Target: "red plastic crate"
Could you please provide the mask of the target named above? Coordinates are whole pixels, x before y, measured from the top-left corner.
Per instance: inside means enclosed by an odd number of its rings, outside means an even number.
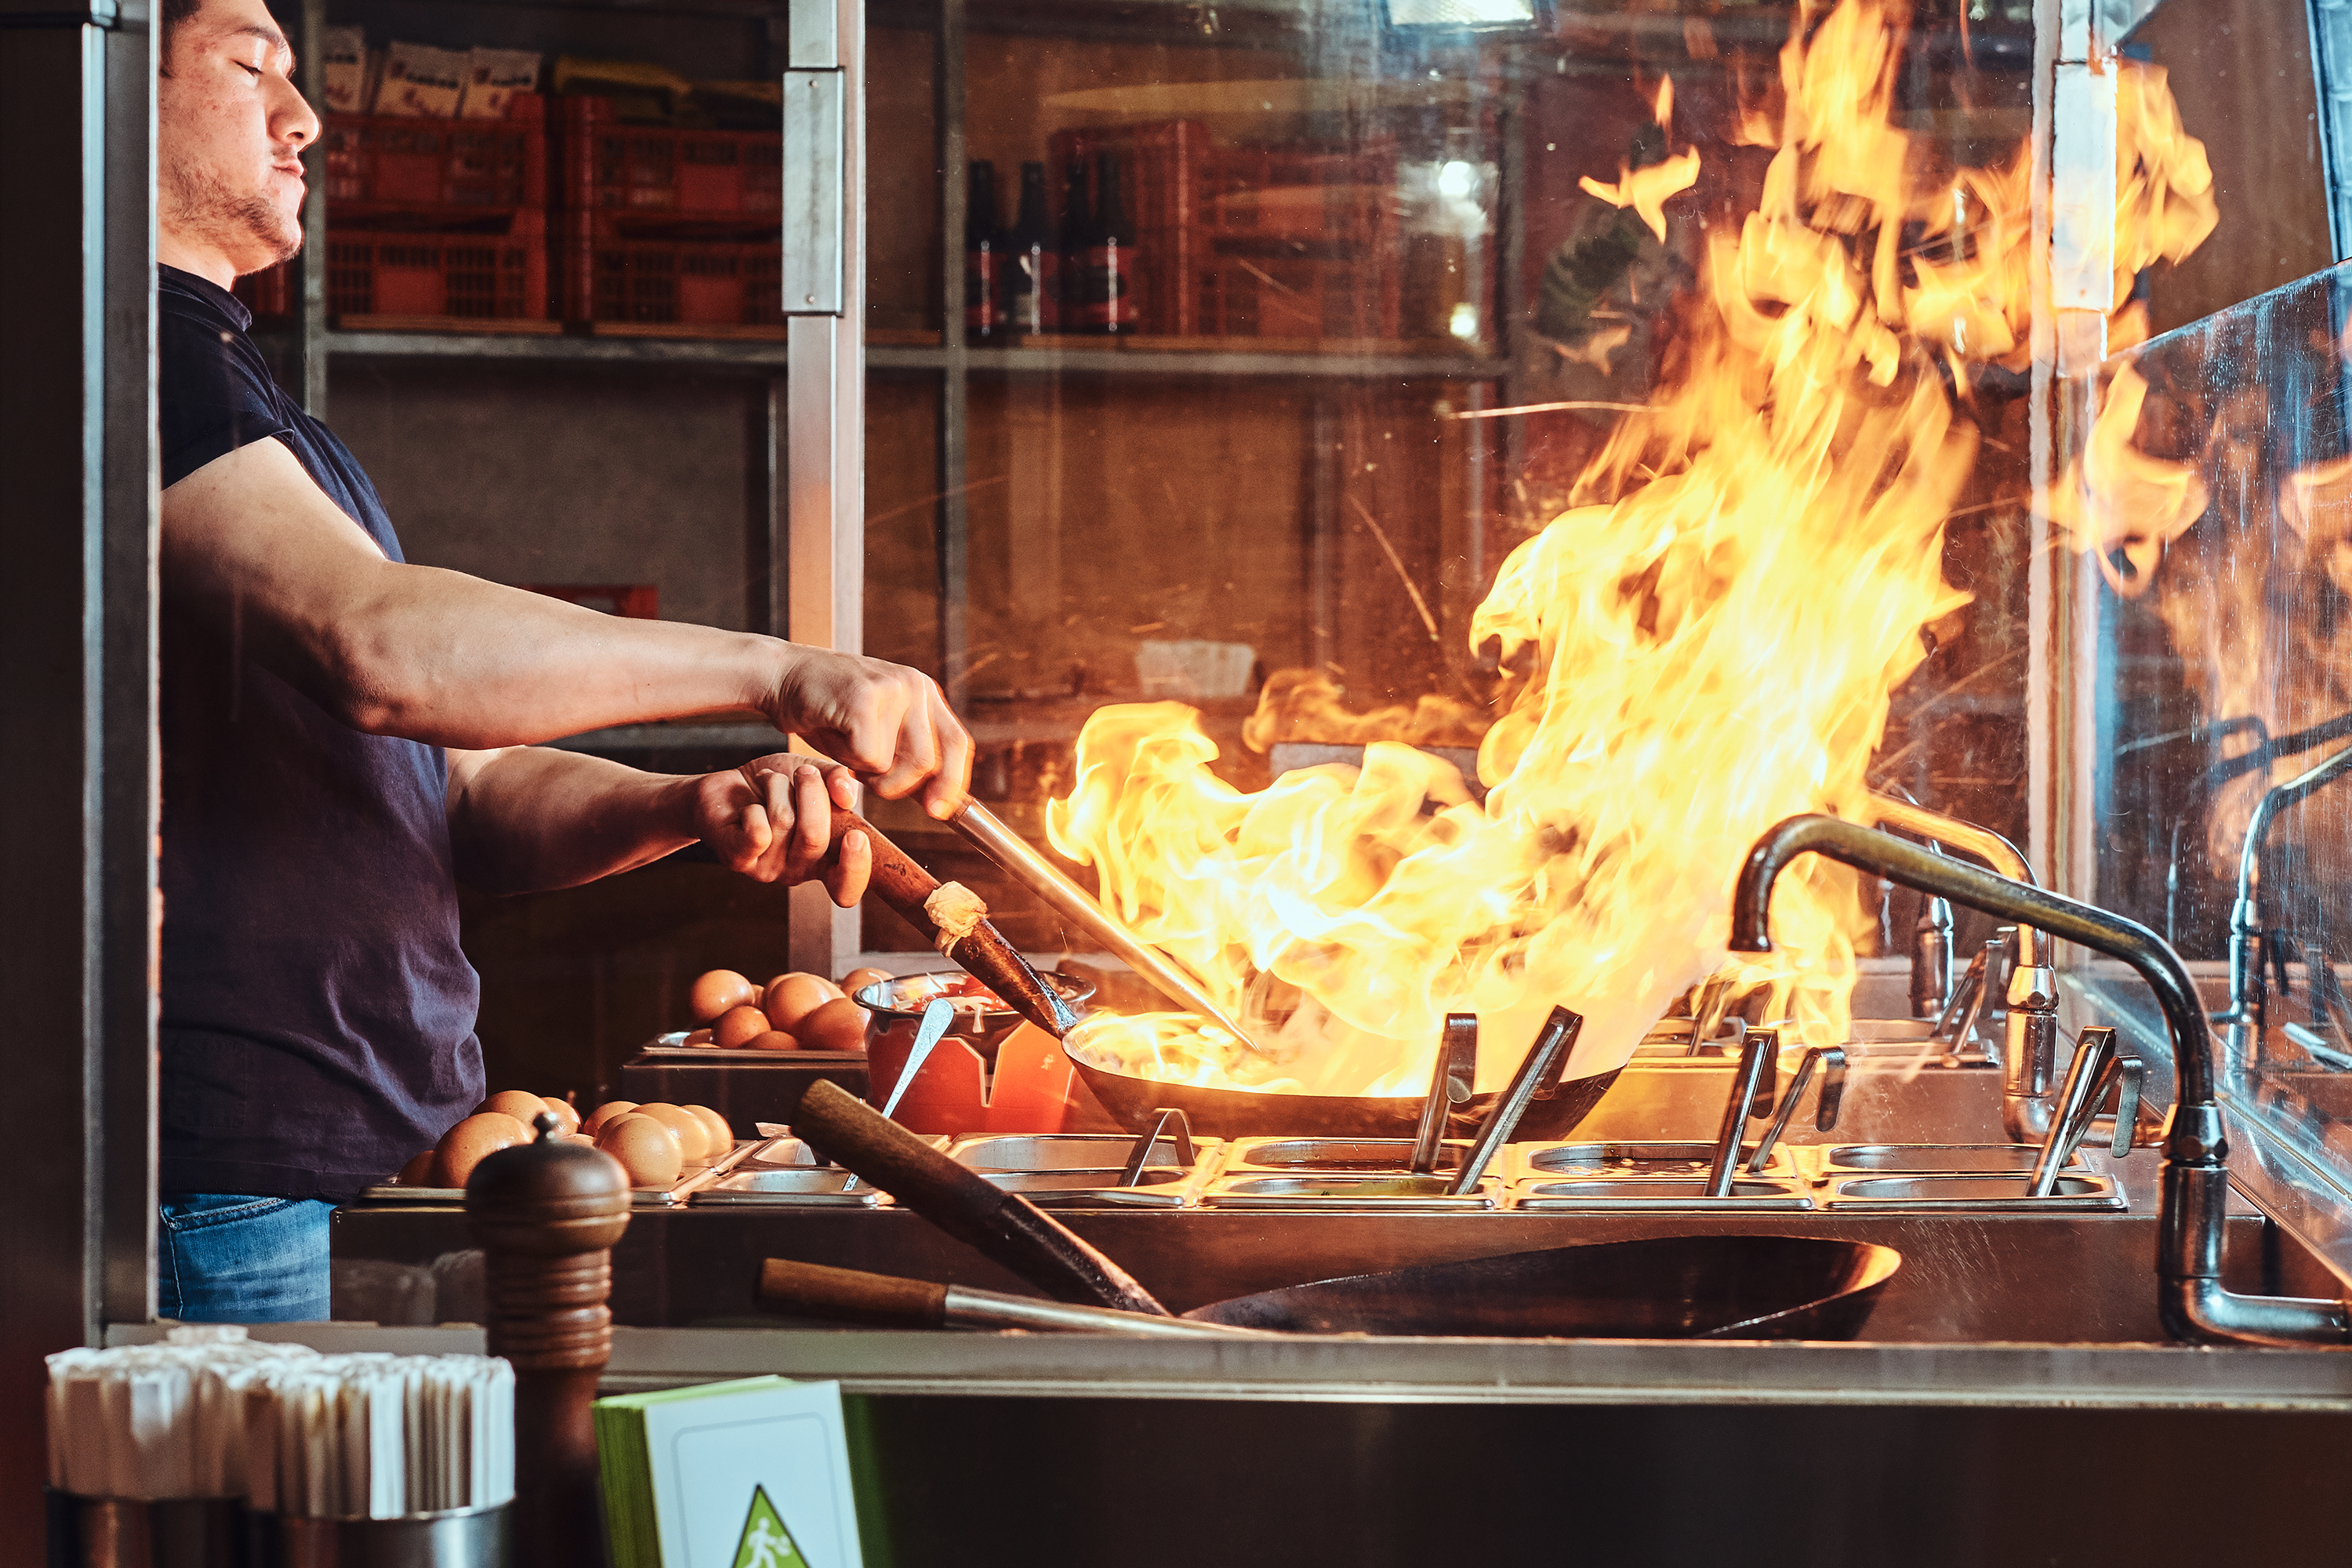
[[[593,220],[597,215],[569,214],[563,252],[563,310],[567,321],[723,326],[767,326],[783,323],[781,244],[613,234]]]
[[[775,215],[781,212],[782,157],[781,132],[676,129],[620,124],[613,119],[611,100],[581,94],[562,99],[560,204],[568,211],[715,216]]]
[[[515,215],[506,235],[330,230],[328,240],[328,309],[331,316],[404,316],[490,320],[544,320],[548,315],[546,241],[541,214],[527,208]]]
[[[257,325],[279,323],[290,319],[294,310],[291,264],[278,263],[260,272],[236,279],[232,289],[233,295],[247,305]]]
[[[361,205],[478,209],[545,207],[549,200],[545,98],[535,94],[517,94],[504,120],[449,120],[329,114],[325,125],[326,189],[331,220]]]
[[[528,591],[625,618],[658,619],[658,584],[521,584]]]

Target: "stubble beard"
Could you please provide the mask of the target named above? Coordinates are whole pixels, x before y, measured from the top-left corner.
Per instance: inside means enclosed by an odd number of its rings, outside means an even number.
[[[289,259],[300,250],[303,239],[299,225],[284,215],[265,192],[236,193],[219,175],[166,158],[160,161],[161,220],[230,257],[241,277]]]

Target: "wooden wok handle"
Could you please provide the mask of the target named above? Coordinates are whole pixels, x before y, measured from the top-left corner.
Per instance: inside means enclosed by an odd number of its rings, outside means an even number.
[[[1118,1265],[1023,1197],[988,1183],[849,1093],[824,1079],[809,1086],[790,1117],[794,1133],[936,1226],[994,1260],[1056,1300],[1168,1316],[1168,1310]]]
[[[983,919],[972,931],[950,943],[944,952],[990,986],[999,997],[1027,1020],[1059,1040],[1077,1020],[1077,1012],[1045,981],[990,921]],[[869,889],[938,947],[940,931],[925,905],[940,885],[938,879],[857,814],[835,805],[832,808],[833,838],[823,865],[836,864],[843,836],[853,829],[866,834],[873,855]]]
[[[896,1328],[939,1329],[946,1327],[946,1285],[773,1258],[764,1260],[758,1289],[761,1304],[797,1315]]]

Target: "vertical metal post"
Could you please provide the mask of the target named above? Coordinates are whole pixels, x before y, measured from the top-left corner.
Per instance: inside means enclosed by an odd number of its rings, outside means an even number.
[[[2043,0],[2037,12],[2035,98],[2035,233],[2034,305],[2032,433],[2036,516],[2049,528],[2051,488],[2073,471],[2090,435],[2114,293],[2116,110],[2113,35],[2117,20],[2074,0]],[[2074,897],[2096,900],[2095,767],[2100,592],[2095,561],[2052,537],[2036,552],[2028,588],[2032,599],[2029,685],[2030,766],[2039,773],[2032,796],[2032,853],[2041,874]]]
[[[2310,0],[2308,10],[2320,144],[2327,192],[2332,255],[2338,262],[2352,258],[2352,0]]]
[[[157,837],[160,826],[159,672],[157,664],[160,512],[155,361],[155,41],[147,25],[126,23],[106,33],[104,400],[100,843],[101,937],[99,995],[103,1199],[96,1214],[102,1237],[100,1305],[106,1321],[146,1321],[154,1316],[158,1073],[155,963],[161,951]]]
[[[793,641],[849,652],[862,650],[865,255],[864,0],[791,0],[785,122],[784,307],[789,318],[784,418],[787,532],[784,629]],[[789,946],[794,967],[837,975],[858,948],[858,911],[835,910],[821,885],[811,882],[791,893]],[[803,98],[826,106],[814,115],[795,108]]]
[[[296,268],[300,292],[295,313],[296,351],[294,363],[299,384],[295,393],[306,412],[321,420],[326,418],[329,374],[327,327],[327,281],[329,263],[326,158],[323,136],[304,153],[307,190],[302,219],[303,247]],[[322,35],[327,23],[325,0],[303,0],[299,62],[300,89],[324,123],[325,107]]]
[[[940,647],[940,679],[951,707],[961,713],[966,707],[969,648],[969,509],[965,490],[969,438],[969,353],[965,331],[964,236],[969,216],[965,125],[965,0],[940,0],[935,94],[940,178],[940,197],[944,359],[939,426],[938,487],[941,499],[937,524]]]
[[[2050,180],[2054,86],[2062,0],[2035,0],[2033,60],[2029,283],[2032,362],[2029,414],[2030,466],[2034,535],[2028,555],[2028,675],[2026,679],[2028,856],[2042,886],[2057,886],[2058,696],[2053,652],[2059,542],[2049,516],[2058,458],[2053,422],[2056,332],[2047,258],[2051,230]]]
[[[152,82],[144,13],[107,2],[77,8],[0,2],[0,210],[40,216],[15,226],[0,253],[0,289],[39,305],[9,319],[0,387],[0,466],[7,474],[11,578],[24,599],[0,626],[0,854],[12,895],[0,909],[0,977],[17,1033],[45,1047],[16,1053],[13,1089],[32,1131],[19,1213],[12,1216],[0,1286],[0,1540],[38,1541],[42,1528],[41,1354],[94,1341],[107,1314],[149,1316],[152,1190],[153,728]]]

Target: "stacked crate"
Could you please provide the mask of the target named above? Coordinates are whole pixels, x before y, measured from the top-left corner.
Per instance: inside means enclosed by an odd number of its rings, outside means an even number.
[[[559,188],[562,313],[567,321],[730,329],[782,329],[781,242],[782,152],[780,132],[680,129],[619,123],[605,98],[581,96],[562,99]]]
[[[1340,147],[1295,143],[1277,146],[1214,146],[1201,121],[1179,121],[1057,133],[1050,144],[1055,186],[1069,163],[1084,161],[1091,173],[1101,154],[1120,158],[1124,203],[1138,229],[1137,283],[1144,334],[1391,340],[1401,335],[1401,237],[1398,213],[1398,151],[1392,138],[1372,139]]]
[[[328,208],[327,306],[329,316],[344,325],[434,321],[478,326],[548,320],[546,229],[548,151],[544,97],[518,93],[502,120],[450,120],[386,116],[329,115],[322,134]]]
[[[502,120],[466,120],[328,114],[322,131],[328,224],[327,312],[340,326],[432,325],[479,328],[548,320],[546,234],[547,150],[544,98],[517,93]],[[238,281],[236,290],[262,325],[289,316],[295,308],[290,268],[285,263]]]

